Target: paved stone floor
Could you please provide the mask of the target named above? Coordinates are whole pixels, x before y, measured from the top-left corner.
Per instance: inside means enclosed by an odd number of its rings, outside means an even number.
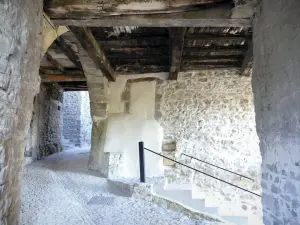
[[[193,225],[214,224],[200,221],[190,220],[186,216],[138,199],[124,197],[114,194],[109,190],[105,179],[100,177],[95,173],[88,171],[87,166],[89,149],[71,149],[36,162],[29,165],[24,168],[24,175],[22,187],[22,198],[21,221],[21,225],[125,225]],[[103,197],[107,200],[104,204],[100,204]]]

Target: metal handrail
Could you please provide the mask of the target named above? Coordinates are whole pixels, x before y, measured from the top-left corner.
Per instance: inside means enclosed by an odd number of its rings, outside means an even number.
[[[191,158],[201,162],[217,168],[228,172],[239,176],[253,181],[254,183],[254,179],[251,178],[235,172],[229,170],[218,166],[210,163],[203,160],[201,160],[197,158],[196,158],[193,156],[188,155],[188,154],[183,153],[180,155],[184,155]]]
[[[259,197],[261,197],[262,196],[258,194],[253,192],[246,189],[233,184],[219,178],[213,176],[204,172],[187,165],[175,160],[163,155],[158,153],[154,151],[144,147],[144,143],[143,142],[139,142],[139,151],[140,169],[140,182],[145,183],[145,166],[144,153],[144,149],[155,154],[167,159],[171,161],[186,167],[195,171],[222,182],[234,187],[242,190],[246,192],[250,193]]]

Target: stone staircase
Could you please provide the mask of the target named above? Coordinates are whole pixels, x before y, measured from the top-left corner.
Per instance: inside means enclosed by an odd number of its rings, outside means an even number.
[[[143,199],[168,208],[175,211],[182,213],[193,219],[203,219],[206,221],[210,221],[214,224],[241,225],[263,225],[262,218],[258,215],[252,215],[246,212],[242,212],[239,202],[227,202],[227,203],[220,201],[216,195],[210,196],[200,191],[195,185],[189,184],[165,184],[163,179],[159,180],[154,180],[148,179],[146,184],[141,183],[137,180],[117,179],[113,180],[107,180],[111,187],[111,188],[116,189],[128,197],[133,197]]]
[[[194,210],[212,215],[221,220],[228,222],[229,224],[242,225],[263,225],[262,220],[259,216],[251,215],[245,212],[242,212],[238,203],[230,202],[226,203],[221,201],[215,196],[208,196],[207,194],[203,193],[195,186],[191,184],[181,184],[165,185],[162,183],[156,183],[153,187],[153,191],[154,195],[173,201],[183,206]]]
[[[213,225],[230,224],[218,217],[207,212],[202,212],[173,199],[169,196],[163,195],[160,191],[158,194],[158,191],[161,186],[161,182],[159,182],[148,179],[147,180],[148,183],[139,183],[138,180],[126,179],[108,179],[108,185],[110,190],[113,194],[120,195],[126,197],[130,197],[142,199],[153,203],[158,205],[169,209],[173,211],[179,212],[187,216],[191,219],[200,220],[204,223],[201,224]],[[185,197],[183,194],[182,196],[184,199]]]

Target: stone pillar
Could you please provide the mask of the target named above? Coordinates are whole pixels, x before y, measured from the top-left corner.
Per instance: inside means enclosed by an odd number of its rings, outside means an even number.
[[[107,102],[108,82],[106,78],[102,74],[101,70],[97,69],[95,65],[81,46],[78,46],[80,59],[87,81],[89,95],[90,101],[90,111],[93,124],[92,123],[91,146],[90,155],[89,159],[88,166],[90,170],[95,170],[104,173],[105,169],[104,167],[105,163],[103,162],[104,158],[104,140],[107,118]]]
[[[0,101],[0,225],[15,225],[19,223],[20,203],[20,184],[22,175],[21,173],[24,159],[25,141],[32,113],[34,95],[38,92],[40,79],[38,74],[38,70],[40,61],[41,41],[42,1],[34,0],[30,1],[8,0],[0,1]]]
[[[103,169],[104,147],[104,140],[107,118],[107,105],[106,101],[107,85],[107,79],[101,76],[96,76],[92,74],[86,73],[87,80],[90,99],[91,116],[93,122],[92,126],[91,143],[91,148],[89,162],[89,169],[99,171],[103,173]]]
[[[263,189],[262,200],[265,225],[294,225],[299,224],[300,218],[300,126],[299,122],[300,110],[300,17],[300,0],[275,1],[271,0],[263,0],[260,6],[254,22],[254,49],[253,86],[257,131],[260,141],[260,146],[262,157],[262,185]]]

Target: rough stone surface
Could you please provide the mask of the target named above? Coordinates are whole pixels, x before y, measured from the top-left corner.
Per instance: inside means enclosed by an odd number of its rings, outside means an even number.
[[[115,178],[122,177],[123,172],[124,168],[123,161],[124,163],[124,154],[122,153],[121,153],[108,152],[104,153],[104,159],[103,161],[105,164],[102,171],[103,175],[108,178]]]
[[[300,143],[299,115],[300,111],[299,92],[300,78],[299,74],[300,68],[300,64],[299,60],[300,56],[299,46],[300,40],[300,2],[297,0],[275,1],[269,0],[262,1],[254,22],[254,56],[253,79],[252,83],[254,95],[254,100],[256,116],[257,131],[260,141],[260,146],[262,157],[262,170],[263,196],[262,200],[265,225],[294,225],[299,224],[300,218],[300,209],[297,204],[300,200],[300,153],[299,149]]]
[[[46,96],[41,96],[40,102],[41,108],[45,111],[41,113],[45,115],[42,122],[41,120],[41,131],[39,151],[39,155],[40,157],[49,155],[60,151],[61,149],[60,137],[61,133],[61,126],[60,122],[61,118],[61,110],[63,98],[63,94],[62,90],[59,86],[55,85],[51,85],[45,88],[41,85],[41,93],[44,92]]]
[[[215,224],[206,221],[189,219],[184,213],[176,212],[169,210],[165,207],[160,207],[155,204],[139,199],[119,196],[121,193],[116,190],[111,190],[107,184],[106,179],[98,177],[94,172],[88,170],[87,165],[89,149],[72,149],[69,151],[65,151],[29,165],[25,167],[22,189],[22,218],[20,225],[50,225],[61,224],[76,225],[80,224],[91,225],[101,224],[106,225],[151,225],[155,224],[160,225],[204,225]],[[94,196],[115,198],[113,205],[95,205],[87,204]],[[47,202],[47,207],[44,206]]]
[[[91,147],[90,155],[88,164],[90,169],[101,172],[102,166],[103,164],[108,165],[107,162],[102,163],[104,158],[104,147],[105,129],[107,122],[107,115],[108,107],[107,103],[108,87],[108,82],[106,78],[102,74],[101,70],[95,65],[81,45],[78,45],[79,55],[80,60],[86,77],[90,101],[90,113],[92,120]]]
[[[60,136],[61,138],[61,126],[60,122],[61,118],[61,111],[62,103],[63,99],[62,90],[59,86],[54,84],[50,85],[41,84],[40,91],[34,98],[34,106],[31,119],[29,133],[28,131],[26,139],[25,160],[25,164],[30,163],[44,156],[59,152],[61,149]]]
[[[63,137],[63,141],[68,141],[68,144],[72,144],[75,146],[81,146],[90,145],[91,140],[91,136],[92,124],[90,113],[90,108],[88,92],[82,91],[75,91],[73,92],[65,92],[64,94],[63,115],[63,119],[62,123],[63,127],[62,135]]]
[[[29,128],[33,104],[33,97],[38,92],[39,82],[38,70],[39,66],[41,46],[41,32],[42,2],[35,0],[29,1],[7,0],[2,0],[0,3],[0,97],[0,196],[0,225],[14,225],[18,224],[19,218],[20,196],[20,182],[24,156],[26,134]]]
[[[62,135],[63,141],[68,140],[70,144],[72,144],[75,146],[81,146],[80,133],[81,135],[81,103],[80,105],[81,100],[81,96],[80,92],[66,92],[64,93],[63,114],[63,119],[62,123],[63,127]]]
[[[81,140],[82,146],[86,145],[90,146],[91,142],[92,121],[91,119],[90,108],[90,104],[89,93],[85,91],[86,92],[81,92]]]
[[[176,147],[175,158],[184,162],[212,175],[248,189],[255,192],[260,193],[260,168],[261,160],[255,127],[254,110],[252,100],[251,77],[240,77],[237,70],[210,70],[198,72],[179,74],[178,81],[165,81],[157,83],[157,101],[156,111],[160,116],[156,117],[164,128],[164,151]],[[220,201],[228,202],[228,198],[239,203],[242,210],[247,209],[249,213],[260,214],[260,199],[235,188],[181,166],[176,164],[176,168],[167,170],[165,175],[170,183],[195,183],[205,194],[218,196]],[[222,167],[253,178],[255,182],[249,181],[215,168],[199,162],[193,161],[185,156],[180,156],[183,152]]]

